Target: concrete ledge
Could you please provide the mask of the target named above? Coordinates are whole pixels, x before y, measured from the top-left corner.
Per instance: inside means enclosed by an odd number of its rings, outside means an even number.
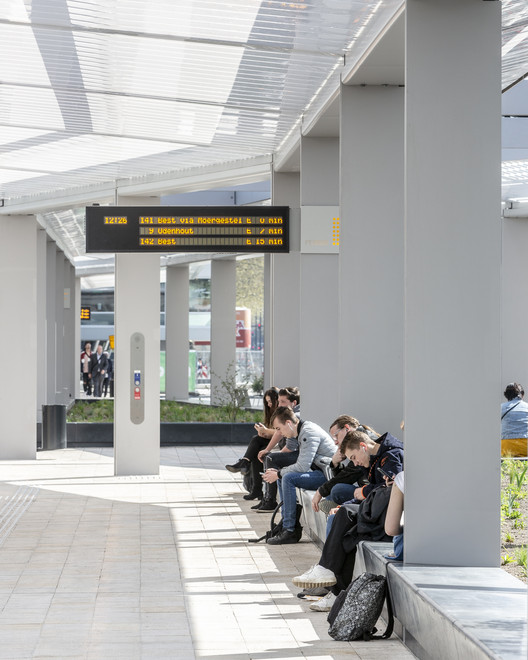
[[[180,423],[160,423],[160,446],[197,445],[205,445],[210,446],[218,444],[227,445],[247,445],[254,432],[254,423],[232,423],[182,422]],[[113,446],[113,423],[75,423],[69,422],[67,426],[67,447],[79,447],[100,446],[109,447]]]
[[[297,500],[303,507],[301,518],[301,524],[305,533],[321,548],[324,544],[326,537],[326,515],[322,511],[316,512],[312,510],[311,501],[316,492],[297,488]]]
[[[526,629],[527,589],[523,583],[499,568],[443,567],[405,565],[385,559],[382,555],[391,550],[391,544],[361,542],[355,567],[358,574],[364,570],[387,575],[390,586],[395,617],[399,625],[395,626],[395,631],[415,655],[424,660],[443,660],[454,658],[473,660],[488,658],[496,660],[524,660],[527,656],[527,633]]]
[[[443,567],[407,565],[386,559],[384,555],[392,552],[392,544],[361,541],[358,547],[354,577],[366,571],[387,576],[390,586],[395,620],[394,631],[420,660],[481,660],[486,657],[495,660],[525,660],[527,656],[527,590],[526,585],[499,568]],[[315,491],[297,490],[298,501],[303,504],[301,523],[305,531],[320,548],[324,543],[326,532],[326,515],[322,512],[315,513],[310,505]],[[385,608],[382,617],[387,620]]]

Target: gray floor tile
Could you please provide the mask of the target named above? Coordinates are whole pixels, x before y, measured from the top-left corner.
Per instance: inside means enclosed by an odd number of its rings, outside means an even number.
[[[366,647],[334,643],[327,635],[324,615],[309,611],[307,605],[296,598],[291,579],[316,561],[320,551],[307,539],[294,546],[273,547],[247,543],[247,539],[264,534],[270,518],[251,511],[252,502],[244,501],[240,476],[227,473],[223,466],[238,459],[240,447],[181,447],[162,449],[161,477],[113,477],[112,450],[61,450],[39,454],[36,461],[0,463],[0,496],[8,496],[17,489],[12,480],[38,488],[38,494],[0,549],[0,639],[0,658],[101,660],[105,658],[203,660],[275,660],[295,658],[319,660],[370,657]],[[392,660],[413,657],[398,641],[384,647],[392,653]]]

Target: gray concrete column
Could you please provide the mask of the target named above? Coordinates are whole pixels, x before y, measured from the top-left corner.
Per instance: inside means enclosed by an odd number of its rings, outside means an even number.
[[[2,377],[0,381],[0,418],[2,422],[2,430],[0,434],[0,460],[25,460],[34,459],[36,454],[37,362],[44,347],[37,345],[37,224],[34,216],[0,216],[0,306],[3,321],[0,325],[0,345],[2,349]]]
[[[500,559],[500,417],[498,411],[500,384],[500,100],[501,28],[500,3],[477,0],[407,0],[406,123],[405,397],[405,562],[465,566],[499,566]]]
[[[47,376],[46,381],[46,404],[53,404],[60,403],[56,396],[57,386],[57,329],[56,308],[57,304],[56,293],[57,247],[53,241],[48,240],[46,250],[46,347],[47,359],[46,372]]]
[[[300,184],[301,218],[300,301],[300,331],[299,338],[301,406],[303,419],[313,420],[326,429],[339,413],[335,397],[322,395],[326,388],[336,381],[336,369],[339,362],[338,348],[338,276],[339,256],[332,243],[332,224],[327,223],[327,216],[339,217],[339,138],[303,137],[301,141],[301,173]]]
[[[36,281],[37,291],[37,304],[36,315],[37,321],[38,355],[36,364],[37,386],[37,400],[36,404],[37,416],[37,421],[42,423],[42,405],[47,402],[48,364],[48,347],[47,332],[48,328],[47,315],[47,235],[44,229],[37,228],[37,246],[36,255],[37,277]]]
[[[211,404],[220,404],[225,402],[225,393],[221,385],[221,381],[226,379],[230,371],[234,374],[236,366],[236,259],[216,259],[211,262],[211,398]]]
[[[114,385],[115,389],[114,418],[114,459],[116,475],[153,475],[159,473],[160,425],[159,383],[160,375],[160,306],[159,302],[160,278],[160,260],[157,254],[123,254],[116,254],[115,275],[115,314]],[[141,374],[141,394],[143,406],[143,418],[135,417],[135,408],[132,355],[136,354],[133,340],[139,335],[144,339],[144,370]],[[118,205],[124,206],[155,205],[159,203],[159,198],[128,198],[118,197]]]
[[[78,318],[76,314],[75,295],[75,271],[69,260],[65,258],[64,267],[64,347],[63,378],[65,398],[66,404],[75,399],[75,385],[78,380],[79,371],[78,364],[78,358],[79,352],[75,343],[75,329]]]
[[[507,384],[513,382],[520,382],[528,392],[528,349],[525,330],[528,326],[528,306],[524,303],[522,291],[528,279],[528,218],[503,218],[502,225],[502,262],[501,331],[502,367],[501,388],[499,394],[499,399]]]
[[[272,172],[272,204],[290,207],[290,254],[265,255],[264,347],[265,353],[265,387],[273,386],[300,386],[300,360],[299,345],[300,323],[300,173],[280,172]]]
[[[75,369],[74,392],[75,399],[80,398],[81,387],[80,368],[81,338],[81,322],[80,318],[81,304],[81,281],[80,277],[75,277],[74,295],[73,304],[75,318],[74,337],[74,351],[75,361],[74,365]]]
[[[341,86],[341,188],[339,349],[335,364],[339,374],[340,411],[354,416],[382,433],[387,431],[401,438],[400,426],[403,416],[403,348],[404,292],[404,95],[403,88],[375,86]]]
[[[166,272],[165,307],[166,341],[166,368],[165,379],[167,400],[188,399],[189,390],[189,265],[167,267]]]
[[[63,252],[57,248],[56,253],[55,284],[55,314],[56,332],[55,336],[56,344],[56,360],[55,364],[56,378],[55,398],[57,404],[66,404],[66,387],[64,379],[65,344],[64,305],[64,295],[65,279],[64,275],[65,263],[65,257]]]

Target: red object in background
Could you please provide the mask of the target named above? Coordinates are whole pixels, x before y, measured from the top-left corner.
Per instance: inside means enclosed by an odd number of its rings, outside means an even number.
[[[236,348],[251,348],[251,310],[246,308],[237,308],[236,313]]]

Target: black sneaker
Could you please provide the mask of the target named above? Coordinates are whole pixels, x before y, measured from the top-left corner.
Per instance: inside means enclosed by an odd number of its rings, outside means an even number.
[[[258,510],[260,507],[262,503],[260,500],[257,504],[251,507],[252,510]]]
[[[290,531],[284,528],[278,535],[271,537],[267,540],[267,544],[273,545],[290,544],[297,543],[299,540],[297,536],[294,531]]]
[[[226,465],[225,468],[229,471],[233,473],[240,472],[244,475],[248,473],[250,464],[249,460],[244,458],[240,458],[235,464],[231,465]]]
[[[259,506],[256,510],[259,513],[267,513],[275,511],[277,505],[276,501],[268,499],[263,499]]]

